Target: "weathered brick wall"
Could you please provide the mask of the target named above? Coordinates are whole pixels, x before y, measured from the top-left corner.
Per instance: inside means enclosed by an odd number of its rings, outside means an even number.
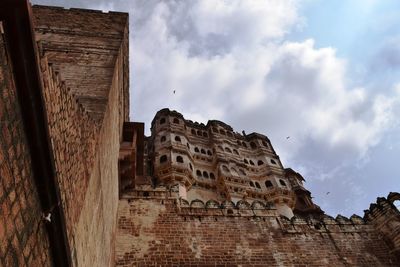
[[[49,132],[50,137],[55,160],[55,165],[57,181],[59,185],[66,219],[68,235],[68,240],[73,240],[73,229],[79,218],[90,176],[94,160],[98,129],[96,125],[77,102],[73,96],[57,74],[49,65],[46,57],[41,59],[41,67],[44,89],[44,95],[48,120]]]
[[[119,13],[105,13],[94,11],[45,7],[33,7],[34,21],[39,51],[44,90],[45,101],[52,147],[55,159],[56,177],[59,184],[62,197],[62,203],[66,216],[67,235],[71,250],[73,265],[78,266],[111,266],[114,261],[114,245],[118,199],[118,157],[123,123],[129,109],[127,98],[128,56],[127,15]]]
[[[113,245],[118,198],[118,157],[122,123],[124,115],[123,108],[119,104],[123,98],[122,91],[122,65],[123,50],[117,60],[112,85],[109,93],[108,102],[102,125],[100,126],[93,121],[82,106],[78,104],[75,97],[49,65],[45,57],[41,58],[41,63],[44,86],[44,92],[49,124],[51,142],[55,157],[55,164],[57,177],[61,192],[64,209],[66,214],[68,238],[74,263],[79,266],[109,266],[113,260]]]
[[[119,204],[116,252],[116,266],[123,266],[396,266],[400,263],[390,255],[388,246],[375,231],[372,225],[367,224],[360,218],[355,218],[351,220],[334,219],[327,217],[322,222],[297,220],[289,221],[279,217],[274,209],[255,213],[249,210],[234,210],[232,214],[220,209],[208,209],[191,207],[179,207],[176,199],[143,199],[126,196]]]
[[[36,189],[33,178],[30,156],[26,141],[25,133],[23,128],[21,115],[12,74],[10,68],[10,64],[7,57],[3,37],[0,33],[0,147],[0,266],[50,266],[51,262],[50,256],[49,245]]]

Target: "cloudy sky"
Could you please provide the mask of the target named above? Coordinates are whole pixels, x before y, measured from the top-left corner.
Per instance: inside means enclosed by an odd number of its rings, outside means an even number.
[[[130,44],[131,120],[145,122],[148,128],[156,111],[165,107],[181,112],[186,118],[206,123],[208,119],[218,119],[230,124],[236,131],[259,132],[269,136],[284,165],[300,171],[307,180],[306,186],[313,193],[314,199],[327,213],[335,216],[339,213],[348,216],[354,213],[361,215],[378,196],[385,196],[391,191],[400,191],[400,27],[400,1],[396,0],[287,0],[232,0],[172,1],[140,0],[132,1],[34,0],[32,3],[73,7],[130,12]]]

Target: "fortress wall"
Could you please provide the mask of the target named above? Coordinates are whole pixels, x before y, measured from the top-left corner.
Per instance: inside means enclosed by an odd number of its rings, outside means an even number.
[[[173,198],[150,198],[146,199],[128,196],[120,201],[118,213],[118,225],[116,245],[116,266],[246,266],[393,266],[397,264],[396,259],[391,256],[387,245],[375,231],[373,226],[364,222],[359,216],[350,220],[339,216],[336,220],[327,216],[323,221],[306,221],[299,219],[288,220],[279,216],[274,208],[257,210],[247,209],[235,209],[205,208],[200,205],[192,203],[191,207]]]

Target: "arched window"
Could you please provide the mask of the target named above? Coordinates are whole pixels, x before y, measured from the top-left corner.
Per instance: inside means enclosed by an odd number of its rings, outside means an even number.
[[[161,118],[160,120],[160,124],[164,124],[166,121],[166,119],[165,118]]]
[[[239,171],[241,175],[246,176],[246,174],[244,170],[243,169],[239,169]]]
[[[251,160],[249,160],[250,165],[254,165],[254,162]]]
[[[232,152],[228,147],[225,147],[225,151],[229,153],[233,153]]]
[[[266,180],[265,182],[265,186],[268,188],[273,187],[273,185],[271,181],[270,180]]]
[[[181,138],[179,136],[175,136],[175,141],[180,142],[181,142]]]
[[[202,136],[202,132],[199,130],[197,130],[197,134],[198,136]]]
[[[247,148],[247,146],[245,142],[242,142],[243,147]]]
[[[225,172],[229,172],[229,169],[224,165],[223,164],[222,168]]]
[[[219,133],[220,131],[220,134],[225,135],[226,135],[226,132],[224,130],[220,129]]]
[[[167,155],[162,155],[160,158],[160,163],[162,163],[166,162],[168,158],[167,159]]]
[[[206,153],[205,149],[201,149],[201,153],[203,154],[207,154]]]
[[[187,144],[187,148],[190,149],[190,146],[188,142]]]
[[[191,162],[190,164],[189,162],[189,166],[192,171],[193,169]]]
[[[207,139],[208,135],[207,132],[203,132],[203,137],[206,137]]]
[[[279,181],[282,186],[286,186],[285,180],[284,182],[282,179],[279,179]]]
[[[250,186],[253,187],[254,187],[254,184],[251,180],[250,182]]]
[[[240,147],[241,145],[241,141],[239,140],[237,140],[237,143]]]
[[[218,146],[218,147],[222,152],[224,150],[222,146]]]
[[[178,124],[179,124],[179,119],[178,118],[174,118],[173,121],[173,123]]]
[[[183,163],[184,162],[182,157],[181,156],[177,156],[176,159],[177,162],[179,163]]]
[[[209,150],[207,150],[207,155],[212,156],[212,152]]]
[[[250,145],[252,149],[256,149],[257,147],[257,146],[254,142],[250,142]]]
[[[213,173],[211,171],[210,176],[210,178],[213,179],[215,179],[215,177]]]
[[[235,149],[233,149],[234,154],[239,155],[238,151]]]
[[[202,176],[202,174],[200,170],[197,170],[196,173],[197,176],[200,177]]]
[[[232,133],[228,131],[227,134],[229,137],[233,137]]]
[[[247,159],[244,159],[244,163],[248,164],[249,163]]]
[[[195,147],[194,151],[198,153],[199,152],[199,148]]]
[[[208,173],[205,171],[203,171],[203,177],[208,178],[209,178]]]
[[[192,135],[196,135],[196,131],[193,129],[191,129],[191,133]]]
[[[277,164],[275,160],[271,159],[270,163],[271,161],[271,163],[276,165]]]
[[[160,139],[160,142],[165,142],[166,140],[166,136],[162,136]]]
[[[262,141],[263,145],[268,148],[268,145],[266,141]]]
[[[258,166],[265,164],[264,163],[262,160],[258,160],[258,164],[257,162]]]
[[[261,189],[261,187],[259,183],[257,182],[255,182],[255,186],[260,189]]]
[[[213,126],[212,131],[218,133],[218,130],[215,126],[214,128]]]

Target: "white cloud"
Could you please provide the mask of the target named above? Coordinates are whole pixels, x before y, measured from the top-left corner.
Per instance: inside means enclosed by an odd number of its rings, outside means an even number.
[[[310,142],[318,143],[318,150],[314,150],[314,160],[328,153],[326,162],[336,158],[331,164],[340,164],[340,159],[365,155],[368,148],[378,143],[383,133],[393,120],[392,107],[395,98],[371,95],[363,88],[349,88],[346,75],[347,68],[346,61],[337,57],[334,49],[330,47],[316,49],[312,39],[301,42],[283,42],[282,37],[303,20],[297,13],[297,1],[237,1],[162,2],[154,1],[134,6],[133,26],[131,48],[133,97],[131,102],[134,110],[133,119],[149,121],[157,110],[164,107],[176,108],[189,118],[218,119],[233,123],[233,127],[263,132],[269,135],[286,159],[304,152]],[[292,142],[286,142],[286,135],[292,135]]]

